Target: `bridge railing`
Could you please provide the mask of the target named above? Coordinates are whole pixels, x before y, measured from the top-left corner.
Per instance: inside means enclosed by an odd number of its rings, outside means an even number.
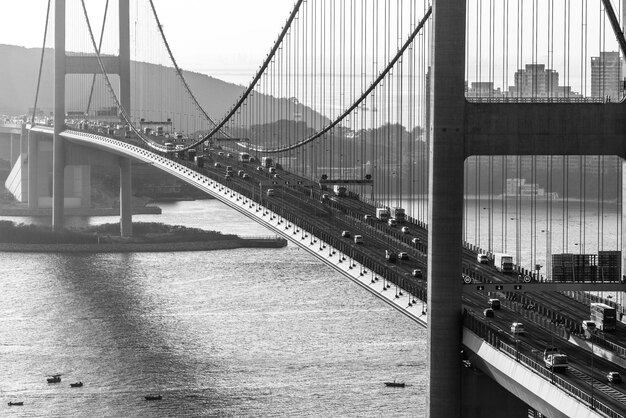
[[[463,316],[463,325],[470,330],[479,336],[488,344],[492,346],[496,349],[505,353],[518,362],[522,364],[572,396],[596,410],[611,418],[624,418],[624,415],[601,402],[592,394],[592,388],[588,392],[576,386],[557,375],[553,371],[546,368],[538,358],[541,353],[537,350],[533,350],[534,356],[530,357],[523,352],[525,344],[519,340],[515,340],[511,341],[511,337],[502,330],[487,322],[470,311],[465,310]]]
[[[225,187],[242,196],[243,199],[262,205],[282,218],[298,227],[307,231],[373,272],[419,299],[424,301],[428,298],[424,284],[418,282],[413,278],[400,273],[388,265],[364,256],[360,251],[356,251],[352,244],[339,238],[337,232],[330,232],[311,220],[300,217],[293,211],[288,210],[285,205],[275,203],[271,200],[264,199],[261,203],[261,194],[256,192],[257,188],[253,186],[242,186],[233,182]],[[163,156],[190,169],[194,170],[220,183],[225,181],[223,177],[216,174],[187,160],[179,159],[169,154]],[[135,144],[152,152],[148,147],[141,144]],[[310,201],[302,200],[302,204],[310,204]],[[339,210],[340,208],[331,206],[332,209]],[[362,275],[368,271],[363,271]]]
[[[466,100],[472,103],[602,103],[609,102],[611,101],[601,97],[488,97],[466,96]]]

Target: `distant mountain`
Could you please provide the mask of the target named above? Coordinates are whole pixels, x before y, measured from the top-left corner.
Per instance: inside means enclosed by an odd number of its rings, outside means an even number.
[[[0,44],[0,114],[15,115],[27,114],[34,104],[41,54],[41,49]],[[161,114],[166,105],[171,112],[181,115],[190,114],[190,101],[173,98],[171,91],[164,91],[165,87],[182,95],[182,85],[169,86],[164,84],[172,84],[174,68],[139,62],[131,63],[133,75],[133,82],[138,83],[133,90],[132,104],[139,109],[153,109],[154,114]],[[183,70],[184,77],[198,101],[212,119],[220,120],[240,96],[246,87],[225,82],[207,75]],[[292,99],[279,99],[258,94],[255,99],[261,101],[269,108],[280,109],[289,109],[293,119],[312,120],[327,124],[327,120],[309,108]],[[54,57],[53,50],[47,49],[44,55],[44,62],[37,108],[49,114],[53,108],[53,79]],[[82,83],[68,83],[66,99],[66,111],[84,111],[91,84],[91,76],[87,75]],[[275,121],[274,112],[255,112],[249,123],[270,123]],[[104,84],[100,83],[99,91],[95,91],[95,96],[109,96],[104,90]],[[147,113],[146,118],[153,117]]]

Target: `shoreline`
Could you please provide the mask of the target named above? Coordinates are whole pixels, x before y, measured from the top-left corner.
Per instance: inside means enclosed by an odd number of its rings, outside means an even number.
[[[118,253],[141,252],[169,252],[192,251],[205,251],[244,248],[282,248],[287,246],[287,240],[282,238],[258,237],[260,238],[243,238],[228,240],[186,242],[168,242],[154,243],[144,242],[140,243],[134,242],[125,243],[121,242],[96,244],[66,244],[62,243],[51,244],[0,243],[0,252],[20,252],[43,253]]]
[[[52,217],[52,208],[45,208],[31,209],[20,207],[0,207],[0,216],[15,217]],[[64,214],[68,216],[119,216],[120,212],[119,208],[64,208]],[[162,212],[161,208],[157,206],[147,206],[143,207],[132,207],[132,215],[145,214],[161,214]]]

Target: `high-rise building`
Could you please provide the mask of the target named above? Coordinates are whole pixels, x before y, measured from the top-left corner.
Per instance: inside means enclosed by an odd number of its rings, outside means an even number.
[[[610,51],[600,52],[600,57],[591,57],[591,96],[602,98],[612,101],[617,101],[621,99],[623,90],[621,80],[621,64],[618,52]]]
[[[514,77],[515,86],[509,86],[509,95],[515,97],[559,97],[559,75],[557,71],[545,68],[545,64],[526,64],[524,69],[517,70]]]
[[[483,98],[488,98],[492,97],[499,98],[504,96],[499,88],[495,89],[493,81],[487,82],[471,82],[471,88],[466,88],[466,97],[470,97],[472,98],[476,97]],[[466,84],[467,87],[467,81]]]

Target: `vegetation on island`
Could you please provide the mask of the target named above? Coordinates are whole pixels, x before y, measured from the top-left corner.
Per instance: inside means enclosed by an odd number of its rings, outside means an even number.
[[[222,233],[215,231],[208,231],[196,228],[190,228],[178,225],[168,225],[161,223],[151,222],[145,223],[141,222],[133,223],[133,237],[120,237],[120,223],[112,223],[67,229],[60,231],[53,231],[51,226],[27,224],[16,224],[15,222],[1,220],[0,225],[0,243],[41,244],[86,244],[119,243],[167,243],[232,240],[240,238],[235,235]]]

